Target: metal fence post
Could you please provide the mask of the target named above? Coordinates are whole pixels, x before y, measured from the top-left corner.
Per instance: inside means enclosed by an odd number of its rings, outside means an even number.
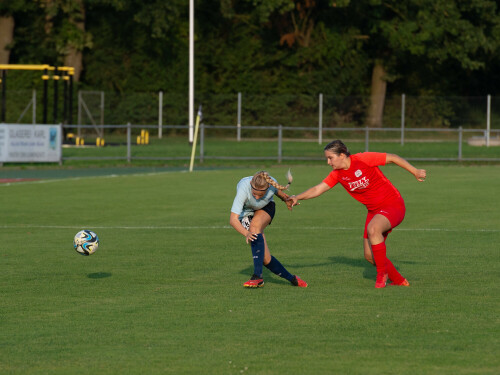
[[[462,126],[460,126],[458,132],[459,132],[458,143],[459,141],[458,148],[458,161],[462,161],[462,144],[463,134],[463,130]]]
[[[322,144],[322,135],[323,115],[323,93],[319,94],[319,112],[318,139],[318,144]]]
[[[203,163],[204,161],[204,125],[202,122],[200,125],[200,163]]]
[[[241,92],[238,93],[238,98],[237,117],[237,140],[238,142],[241,141],[241,98]]]
[[[80,125],[82,125],[82,92],[80,89],[78,92],[78,98],[77,117],[77,126],[78,124],[77,131],[77,136],[80,137],[81,137],[81,130]]]
[[[131,161],[131,122],[127,123],[127,162],[130,163]]]
[[[281,163],[282,161],[282,127],[281,123],[278,127],[278,163]]]
[[[367,125],[365,128],[365,152],[368,152],[369,150],[369,128]]]
[[[37,90],[33,89],[32,94],[32,124],[36,124],[36,91]]]
[[[490,127],[491,109],[491,95],[488,95],[487,98],[487,123],[486,142],[486,146],[489,147],[490,145]]]
[[[158,128],[158,138],[161,139],[162,137],[162,127],[163,109],[163,91],[160,91],[159,94],[159,103]]]
[[[100,96],[101,96],[100,111],[101,111],[100,115],[101,133],[101,137],[105,136],[104,135],[104,129],[103,127],[104,123],[104,119],[105,101],[105,95],[104,91],[101,91]]]
[[[401,146],[404,146],[404,142],[405,118],[405,94],[402,94],[401,114]]]

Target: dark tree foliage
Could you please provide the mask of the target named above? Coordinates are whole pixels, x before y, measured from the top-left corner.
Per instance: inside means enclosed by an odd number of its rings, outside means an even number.
[[[283,102],[316,111],[316,102],[297,98],[302,95],[314,98],[320,93],[332,97],[369,96],[372,70],[375,61],[382,61],[387,73],[387,95],[422,95],[461,96],[495,94],[500,84],[500,9],[494,0],[358,0],[195,0],[195,83],[198,101],[218,94],[220,104],[241,92],[256,99],[258,95],[281,95]],[[189,8],[187,0],[84,0],[85,31],[78,46],[83,52],[83,71],[79,88],[110,91],[115,93],[163,91],[179,97],[178,107],[184,109],[188,87]],[[76,38],[65,20],[74,12],[76,0],[14,0],[0,3],[0,14],[15,16],[15,34],[10,57],[11,63],[49,64],[56,65],[63,61],[63,43]],[[360,108],[360,113],[365,105],[346,98]],[[54,29],[47,33],[49,18]],[[263,102],[256,111],[270,105]]]

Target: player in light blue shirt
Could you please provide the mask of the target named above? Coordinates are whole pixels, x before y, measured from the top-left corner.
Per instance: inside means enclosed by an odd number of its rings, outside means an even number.
[[[279,185],[276,180],[265,171],[261,171],[252,176],[241,179],[237,185],[237,192],[231,209],[230,222],[234,229],[245,237],[247,245],[250,242],[254,264],[254,273],[249,281],[243,284],[246,287],[262,287],[264,283],[262,274],[263,266],[266,266],[270,271],[291,282],[293,286],[307,287],[307,283],[295,275],[290,274],[280,262],[275,257],[271,255],[263,232],[266,227],[271,224],[275,213],[275,203],[272,198],[275,195],[285,202],[289,210],[291,206],[288,195],[282,191],[287,189],[292,181],[292,177],[289,171],[288,176],[289,185],[285,186]]]
[[[251,181],[253,177],[250,176],[242,178],[237,185],[237,193],[232,206],[231,212],[238,214],[238,218],[240,221],[246,217],[254,215],[254,212],[263,208],[270,202],[273,201],[274,194],[279,194],[280,190],[270,184],[269,187],[261,198],[257,199],[253,196],[252,191]],[[277,184],[276,180],[273,177],[273,181]],[[287,194],[282,193],[283,195]]]

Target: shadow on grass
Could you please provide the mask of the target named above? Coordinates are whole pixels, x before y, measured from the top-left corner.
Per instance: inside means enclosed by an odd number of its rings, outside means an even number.
[[[264,266],[263,271],[263,277],[265,281],[265,283],[280,284],[285,285],[291,285],[289,281],[278,276],[271,272]],[[240,274],[245,275],[249,277],[241,282],[245,282],[252,276],[253,272],[253,266],[250,266],[245,268],[240,271]],[[290,273],[294,274],[291,268],[290,269],[286,268]]]
[[[91,273],[87,275],[88,278],[95,279],[100,279],[110,277],[112,276],[112,274],[108,272],[98,272],[94,273]]]
[[[329,258],[333,264],[342,264],[352,266],[352,267],[363,268],[362,274],[365,279],[376,279],[376,268],[370,263],[364,259],[358,258],[350,258],[342,256],[329,257]]]
[[[363,258],[351,258],[343,256],[333,256],[328,258],[328,262],[314,263],[296,265],[291,265],[283,264],[288,271],[293,274],[295,269],[310,268],[318,268],[326,266],[339,265],[345,265],[362,269],[362,275],[364,279],[375,280],[376,278],[376,267]],[[288,281],[275,275],[264,267],[264,274],[265,282],[280,284],[288,284]],[[249,266],[241,270],[240,274],[249,276],[250,278],[253,273],[253,267]],[[415,264],[418,262],[410,261],[398,261],[398,263],[411,264]],[[396,268],[400,272],[400,268],[395,264]]]
[[[343,264],[359,268],[363,268],[363,277],[366,279],[376,279],[376,267],[367,261],[363,258],[350,258],[342,256],[336,256],[334,257],[329,257],[329,258],[333,264]],[[415,264],[418,262],[410,261],[398,261],[398,263],[409,264]],[[397,264],[393,264],[400,273],[401,271],[400,266],[399,268]]]

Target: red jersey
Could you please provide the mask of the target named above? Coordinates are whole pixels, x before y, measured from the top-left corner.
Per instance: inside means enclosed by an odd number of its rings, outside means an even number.
[[[328,186],[333,187],[339,182],[351,196],[366,206],[369,211],[380,209],[384,205],[393,203],[402,199],[401,195],[391,182],[385,177],[378,167],[386,164],[386,153],[367,152],[355,154],[350,156],[351,162],[349,169],[345,170],[334,170],[323,180]]]

